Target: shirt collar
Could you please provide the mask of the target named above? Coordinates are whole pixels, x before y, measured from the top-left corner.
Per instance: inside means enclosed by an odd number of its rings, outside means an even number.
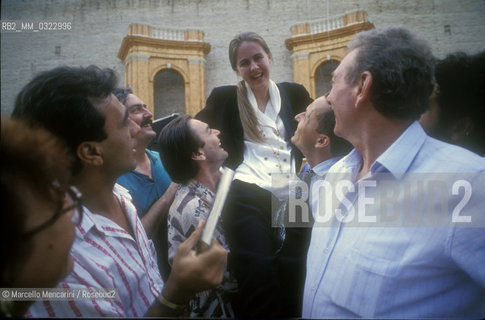
[[[383,153],[378,157],[371,167],[371,172],[372,174],[380,172],[390,172],[397,179],[401,179],[402,177],[407,171],[418,152],[422,146],[427,136],[422,128],[417,121],[416,121],[411,124],[391,146]]]
[[[416,155],[424,143],[427,135],[417,121],[415,121],[402,133],[396,141],[379,156],[371,166],[370,172],[372,175],[381,172],[390,172],[398,181],[406,173]],[[348,155],[344,157],[340,163],[339,168],[343,169],[347,172],[351,172],[353,176],[360,170],[362,163],[362,155],[354,148]]]
[[[280,95],[279,90],[276,84],[270,78],[269,83],[269,94],[270,98],[267,105],[271,110],[267,109],[264,113],[259,110],[254,93],[253,92],[249,85],[245,81],[245,85],[247,90],[247,95],[248,99],[256,114],[261,114],[260,121],[267,117],[273,122],[275,122],[280,111],[281,107],[281,99]]]
[[[337,157],[336,157],[328,159],[322,162],[321,162],[312,168],[312,169],[317,175],[321,176],[327,173],[330,168],[343,157],[341,156]]]
[[[80,226],[77,226],[81,239],[90,232],[93,228],[107,236],[117,236],[132,239],[131,235],[111,220],[101,215],[91,212],[87,207],[83,206],[83,218]],[[113,192],[120,202],[126,204],[126,210],[137,210],[127,206],[133,206],[131,203],[131,196],[127,189],[117,184],[115,184]],[[127,212],[127,219],[132,228],[136,225],[136,216],[133,218],[131,214]]]

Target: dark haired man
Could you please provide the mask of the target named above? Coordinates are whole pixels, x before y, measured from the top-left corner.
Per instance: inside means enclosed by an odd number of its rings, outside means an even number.
[[[473,55],[469,55],[462,52],[456,52],[448,55],[443,59],[437,61],[435,68],[435,75],[437,83],[437,88],[431,97],[430,108],[420,117],[420,123],[429,135],[440,140],[466,148],[480,155],[485,157],[485,107],[484,96],[485,76],[485,51]]]
[[[335,116],[330,106],[327,102],[326,97],[323,96],[318,98],[307,107],[306,111],[295,116],[298,125],[294,135],[291,139],[292,143],[299,149],[306,158],[307,162],[301,171],[300,176],[308,184],[310,209],[312,213],[317,209],[319,201],[319,195],[313,193],[311,189],[314,181],[323,179],[330,168],[335,163],[352,149],[352,145],[344,139],[335,135],[333,131],[335,126]]]
[[[34,304],[29,311],[31,316],[54,317],[110,316],[114,317],[169,316],[181,313],[186,303],[194,293],[220,283],[223,274],[226,252],[220,245],[214,243],[210,250],[198,255],[192,250],[202,229],[198,228],[193,237],[182,244],[175,259],[171,276],[164,285],[159,272],[152,243],[148,239],[127,191],[115,182],[119,176],[135,168],[136,136],[140,130],[139,126],[130,119],[127,108],[118,101],[112,92],[116,84],[116,77],[113,70],[92,66],[85,68],[59,67],[36,76],[18,95],[13,116],[24,120],[35,126],[42,126],[64,141],[76,160],[72,182],[83,194],[83,221],[76,228],[76,237],[71,252],[74,263],[73,271],[59,284],[60,288],[85,289],[85,293],[93,289],[117,289],[117,295],[104,298],[41,301]]]
[[[173,181],[180,184],[169,212],[168,225],[169,261],[173,261],[178,248],[193,232],[201,220],[207,220],[212,206],[221,174],[219,169],[229,155],[221,146],[219,138],[220,131],[211,128],[205,123],[186,115],[182,115],[172,121],[162,130],[158,142],[160,148],[162,161]],[[231,302],[231,293],[235,292],[237,286],[235,281],[227,271],[222,284],[217,289],[205,291],[197,294],[190,304],[191,317],[234,317]],[[218,222],[213,236],[229,251],[222,227]]]
[[[163,280],[167,280],[170,272],[167,255],[167,229],[166,218],[177,188],[176,184],[172,183],[168,174],[162,164],[158,152],[146,149],[150,142],[155,138],[156,134],[151,125],[152,121],[152,114],[147,108],[146,104],[138,97],[133,94],[132,88],[116,88],[113,93],[118,99],[128,110],[130,119],[140,126],[140,131],[136,137],[136,168],[118,178],[117,183],[127,189],[132,197],[133,203],[137,210],[138,215],[148,235],[154,242],[157,253],[158,263]]]
[[[334,164],[345,154],[350,151],[352,146],[345,140],[337,136],[332,132],[336,122],[333,113],[324,96],[312,101],[305,111],[296,115],[295,119],[298,123],[297,127],[291,141],[302,153],[307,161],[299,175],[308,185],[309,194],[308,201],[311,213],[316,208],[319,200],[318,195],[311,192],[311,185],[319,179],[323,179],[330,167]],[[301,303],[305,278],[306,256],[310,238],[313,218],[303,214],[300,219],[294,225],[289,218],[289,212],[297,210],[297,206],[289,208],[293,204],[287,200],[279,209],[285,211],[285,218],[284,241],[278,258],[285,261],[282,265],[280,272],[286,274],[285,278],[293,279],[285,284],[285,289],[293,300],[298,302],[298,311],[301,316]]]
[[[441,142],[427,136],[417,121],[426,108],[434,85],[433,57],[427,44],[402,27],[361,32],[350,45],[348,53],[334,72],[332,90],[326,98],[335,113],[336,122],[335,133],[349,141],[356,148],[330,168],[325,180],[328,192],[333,191],[336,196],[319,200],[325,206],[324,215],[316,215],[308,254],[303,306],[303,318],[419,318],[464,317],[483,318],[485,314],[485,274],[482,267],[485,263],[485,219],[482,214],[485,203],[483,177],[476,174],[485,172],[485,163],[478,155],[461,148]],[[452,211],[458,202],[457,189],[468,189],[470,197],[458,216]],[[446,190],[440,194],[430,188],[435,181]],[[444,172],[453,173],[453,189]]]
[[[332,165],[338,161],[342,156],[346,154],[352,149],[352,145],[344,139],[335,135],[333,131],[335,126],[335,117],[333,112],[325,97],[320,97],[307,107],[306,111],[295,116],[298,125],[294,135],[291,139],[292,143],[295,144],[305,157],[307,161],[307,163],[302,170],[302,174],[311,169],[319,176],[324,175]]]

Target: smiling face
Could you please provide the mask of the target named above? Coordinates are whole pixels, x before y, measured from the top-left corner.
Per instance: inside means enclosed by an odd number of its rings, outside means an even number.
[[[318,116],[326,112],[330,109],[330,105],[327,102],[325,97],[320,97],[308,106],[305,112],[300,113],[295,116],[295,120],[299,123],[293,137],[291,138],[291,142],[301,150],[304,155],[305,155],[314,148],[322,134],[317,131],[319,125],[318,120]]]
[[[269,88],[270,72],[270,64],[271,58],[265,51],[261,45],[253,41],[243,41],[237,51],[236,61],[237,71],[254,92],[261,90],[266,90]]]
[[[130,119],[140,126],[141,130],[137,136],[138,141],[145,141],[148,143],[156,136],[156,132],[152,128],[152,121],[153,115],[147,108],[146,104],[139,98],[133,94],[129,94],[126,99],[125,105],[128,109]]]
[[[221,165],[227,157],[228,153],[221,147],[221,143],[219,137],[220,131],[215,129],[211,129],[207,124],[201,121],[194,119],[189,119],[189,127],[192,132],[198,139],[205,144],[199,149],[200,154],[204,156],[204,160],[208,162],[216,163],[217,165]]]
[[[357,53],[356,49],[347,54],[333,73],[331,90],[327,97],[328,102],[334,111],[336,123],[334,131],[336,135],[345,138],[350,141],[349,132],[358,120],[355,116],[355,106],[357,91],[357,85],[347,83],[345,78],[348,72],[349,68],[355,61]]]

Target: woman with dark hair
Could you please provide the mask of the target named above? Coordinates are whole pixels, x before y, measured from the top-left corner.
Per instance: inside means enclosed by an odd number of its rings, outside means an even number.
[[[69,155],[64,146],[48,132],[40,129],[32,129],[19,122],[11,120],[1,120],[1,187],[2,201],[1,206],[0,235],[1,239],[0,288],[47,288],[54,287],[72,270],[73,262],[69,252],[75,236],[74,225],[80,222],[82,214],[79,191],[68,184],[71,164]],[[0,316],[23,316],[33,301],[15,301],[1,300]]]
[[[223,225],[232,255],[230,265],[238,281],[241,296],[235,312],[243,316],[300,316],[302,278],[285,276],[298,273],[290,271],[279,253],[281,246],[281,239],[272,227],[271,210],[272,195],[284,199],[283,189],[274,186],[272,180],[275,176],[296,173],[301,164],[302,156],[298,149],[292,145],[290,139],[297,126],[294,116],[305,110],[312,100],[304,87],[298,84],[285,82],[276,84],[270,77],[271,51],[262,37],[252,31],[238,34],[229,44],[229,57],[232,68],[243,79],[235,86],[223,86],[214,89],[207,100],[206,107],[195,116],[205,122],[211,127],[221,131],[220,137],[222,146],[230,154],[224,164],[237,172],[222,215]]]

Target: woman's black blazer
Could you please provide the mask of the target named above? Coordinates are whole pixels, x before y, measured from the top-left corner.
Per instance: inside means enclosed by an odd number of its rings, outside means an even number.
[[[231,85],[229,86],[223,86],[213,89],[206,102],[206,107],[197,114],[195,118],[207,123],[211,128],[215,128],[221,132],[220,136],[222,147],[230,154],[226,160],[225,165],[230,168],[235,170],[243,160],[244,144],[244,135],[237,104],[237,99],[236,86]],[[306,107],[313,101],[310,97],[308,92],[302,85],[288,82],[277,83],[281,98],[281,109],[279,114],[284,124],[287,133],[287,137],[292,137],[297,126],[297,121],[293,118],[299,113],[305,111]],[[296,171],[300,168],[302,157],[301,152],[294,146],[292,146],[292,153],[295,157],[296,161]]]

